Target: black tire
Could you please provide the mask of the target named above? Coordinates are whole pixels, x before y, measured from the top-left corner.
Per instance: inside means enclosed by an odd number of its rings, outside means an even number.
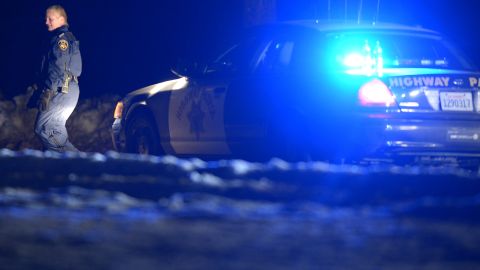
[[[126,146],[127,152],[132,153],[150,155],[158,155],[163,154],[160,145],[160,139],[155,125],[152,117],[145,113],[137,113],[131,117],[128,123],[126,131]]]

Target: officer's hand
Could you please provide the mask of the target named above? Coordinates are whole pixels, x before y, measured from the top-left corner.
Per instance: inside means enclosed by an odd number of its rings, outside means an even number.
[[[38,108],[39,99],[41,94],[41,92],[35,83],[27,88],[27,94],[31,94],[28,101],[27,102],[26,106],[28,109],[37,108]]]
[[[43,111],[41,112],[48,110],[50,101],[53,95],[53,91],[49,89],[45,89],[42,93],[39,99],[38,107],[39,111]]]

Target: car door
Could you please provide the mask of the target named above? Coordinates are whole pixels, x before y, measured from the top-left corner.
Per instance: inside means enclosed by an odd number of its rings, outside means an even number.
[[[256,106],[252,106],[253,97],[251,80],[251,73],[258,54],[264,44],[257,35],[249,35],[242,38],[232,46],[222,53],[206,67],[203,74],[191,80],[187,88],[171,92],[169,107],[169,126],[173,149],[179,154],[191,154],[224,155],[232,153],[231,144],[232,138],[242,138],[242,131],[234,128],[232,133],[232,126],[238,127],[240,122],[248,124],[241,127],[250,126],[258,116],[254,113]]]
[[[229,153],[228,148],[225,142],[225,135],[223,123],[223,112],[226,90],[226,86],[224,82],[205,78],[198,78],[194,79],[190,79],[187,87],[181,89],[173,90],[170,95],[169,102],[169,111],[168,122],[171,143],[170,143],[176,154],[185,155],[193,154],[204,155],[223,155]]]
[[[262,38],[258,38],[247,68],[248,72],[241,74],[230,82],[225,104],[225,128],[230,149],[234,152],[242,156],[255,156],[260,152],[270,143],[269,121],[274,118],[282,122],[282,116],[277,113],[284,109],[280,108],[281,100],[285,97],[282,83],[286,81],[282,76],[289,75],[285,72],[289,64],[294,46],[294,42],[290,39],[288,39],[274,35],[263,35]]]

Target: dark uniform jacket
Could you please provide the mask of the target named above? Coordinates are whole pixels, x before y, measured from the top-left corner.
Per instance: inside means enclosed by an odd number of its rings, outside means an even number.
[[[56,91],[60,87],[61,87],[67,75],[71,77],[69,78],[76,80],[81,74],[82,68],[82,64],[78,40],[75,37],[68,29],[67,24],[53,31],[50,41],[44,51],[40,68],[38,85],[41,91],[48,89]]]

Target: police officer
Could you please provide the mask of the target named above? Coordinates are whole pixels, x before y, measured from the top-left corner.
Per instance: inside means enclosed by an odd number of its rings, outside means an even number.
[[[35,134],[40,138],[45,149],[58,152],[73,151],[78,151],[68,138],[68,134],[65,126],[67,120],[74,110],[78,101],[79,95],[78,77],[80,76],[82,68],[82,64],[78,41],[68,28],[67,15],[63,7],[56,5],[52,5],[46,11],[46,24],[51,35],[43,55],[39,75],[38,88],[39,94],[36,100],[36,104],[39,110],[35,124]]]

